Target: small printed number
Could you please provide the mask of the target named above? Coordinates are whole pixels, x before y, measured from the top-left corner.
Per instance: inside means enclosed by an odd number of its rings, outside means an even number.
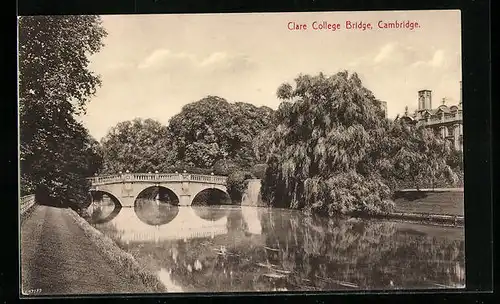
[[[41,293],[42,290],[40,289],[30,289],[29,291],[28,289],[26,293],[29,295],[34,294]]]

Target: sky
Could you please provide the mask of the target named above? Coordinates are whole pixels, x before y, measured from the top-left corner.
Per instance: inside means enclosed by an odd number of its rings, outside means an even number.
[[[102,15],[103,25],[108,33],[101,51],[90,57],[90,69],[101,76],[102,85],[87,107],[87,114],[81,118],[92,135],[99,140],[117,123],[136,118],[151,118],[167,125],[170,118],[180,112],[183,106],[209,95],[219,96],[231,102],[240,101],[276,109],[281,101],[276,98],[277,87],[284,82],[292,83],[299,74],[317,74],[321,72],[329,75],[345,70],[358,73],[364,85],[379,99],[387,102],[388,116],[393,117],[404,112],[406,105],[411,111],[417,108],[417,90],[432,89],[433,107],[440,106],[442,98],[447,98],[447,104],[457,104],[460,98],[461,64],[460,11],[395,11],[389,12],[344,12],[300,13],[156,15]],[[412,31],[407,29],[377,29],[377,22],[382,21],[416,21],[421,26]],[[310,29],[313,21],[339,23],[343,28],[336,31],[329,30],[317,31]],[[371,23],[376,29],[366,31],[345,29],[344,24],[348,21]],[[308,25],[308,29],[293,31],[288,29],[289,22]]]

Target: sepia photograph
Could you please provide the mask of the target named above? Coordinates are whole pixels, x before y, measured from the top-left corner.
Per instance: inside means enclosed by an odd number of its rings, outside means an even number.
[[[341,12],[18,16],[19,266],[20,297],[142,294],[213,293],[362,292],[366,291],[459,290],[465,288],[465,250],[461,12],[457,10],[426,10],[418,11],[347,11]]]

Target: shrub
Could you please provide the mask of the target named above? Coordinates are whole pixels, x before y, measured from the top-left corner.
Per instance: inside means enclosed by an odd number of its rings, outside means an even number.
[[[265,178],[266,171],[267,167],[267,164],[255,164],[251,169],[251,171],[253,175],[256,178],[261,179],[261,180]]]
[[[233,172],[228,175],[226,187],[231,199],[234,204],[240,204],[242,199],[243,194],[246,190],[248,185],[248,179],[254,178],[251,172],[238,170]]]

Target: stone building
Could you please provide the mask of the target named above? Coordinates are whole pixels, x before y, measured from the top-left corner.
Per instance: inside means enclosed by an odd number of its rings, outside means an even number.
[[[432,107],[432,90],[420,90],[418,93],[418,109],[412,114],[408,114],[408,107],[406,107],[405,114],[399,119],[404,119],[412,123],[419,125],[423,125],[432,129],[443,138],[449,140],[453,145],[456,150],[463,151],[463,136],[462,103],[462,94],[460,94],[460,100],[458,105],[447,105],[444,97],[441,102],[441,105],[435,108]],[[460,93],[462,93],[461,82],[460,84]]]

